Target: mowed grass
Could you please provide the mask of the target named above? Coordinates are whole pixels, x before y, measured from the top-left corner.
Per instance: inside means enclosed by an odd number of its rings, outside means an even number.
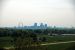
[[[52,45],[40,46],[36,46],[32,47],[34,46],[25,48],[22,50],[69,50],[67,49],[71,50],[75,50],[74,48],[72,49],[68,49],[74,47],[75,47],[75,43],[68,43],[64,44],[56,44]],[[14,48],[10,48],[9,50],[14,50]]]
[[[65,41],[75,41],[75,36],[61,36],[61,35],[59,36],[58,34],[57,36],[49,36],[49,35],[38,35],[39,37],[46,37],[48,39],[48,41],[44,43],[53,43],[53,42],[65,42]],[[55,45],[46,45],[46,46],[40,46],[38,47],[39,50],[66,50],[68,48],[72,46],[75,45],[75,43],[66,43],[66,44],[55,44]],[[0,49],[2,47],[3,48],[3,47],[12,47],[13,46],[13,42],[12,41],[13,41],[13,38],[12,37],[0,37]],[[35,47],[35,50],[37,47]],[[43,43],[42,41],[41,43]],[[34,48],[34,47],[33,47]]]
[[[66,49],[73,47],[71,46],[75,46],[75,43],[67,43],[63,44],[59,44],[51,45],[42,46],[41,49],[42,50],[68,50]]]
[[[12,42],[13,38],[11,37],[0,37],[0,47],[9,47],[13,45],[12,43],[14,42]]]
[[[46,37],[46,38],[50,44],[50,42],[58,42],[71,41],[75,41],[75,35],[64,35],[66,36],[60,35],[53,36],[45,35],[37,35],[40,37]]]

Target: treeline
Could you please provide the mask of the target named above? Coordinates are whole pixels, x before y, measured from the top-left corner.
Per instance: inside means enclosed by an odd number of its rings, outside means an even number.
[[[10,29],[10,28],[0,28],[0,38],[1,36],[14,36],[14,37],[21,36],[23,34],[27,36],[28,34],[59,34],[60,35],[60,34],[75,34],[75,29],[37,29],[37,30],[32,30],[32,29],[22,30],[22,29]],[[27,34],[27,35],[26,34]]]

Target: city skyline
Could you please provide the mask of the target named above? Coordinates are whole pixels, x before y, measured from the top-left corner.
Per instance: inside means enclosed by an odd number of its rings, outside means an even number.
[[[50,26],[47,26],[47,24],[42,23],[41,22],[39,26],[38,23],[34,23],[34,24],[29,26],[27,25],[28,26],[21,24],[23,23],[19,24],[19,26],[14,28],[21,29],[46,29]]]

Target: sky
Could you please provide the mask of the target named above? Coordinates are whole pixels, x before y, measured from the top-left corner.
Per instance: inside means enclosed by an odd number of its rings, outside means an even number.
[[[50,26],[60,26],[71,27],[75,27],[75,15],[73,14],[75,14],[74,10],[75,12],[74,8],[75,4],[74,6],[73,2],[70,1],[72,0],[0,0],[0,27],[9,27],[18,26],[19,23],[23,23],[24,27],[26,25],[33,25],[35,22],[39,24],[42,23],[44,23],[45,25],[45,23],[49,25]]]

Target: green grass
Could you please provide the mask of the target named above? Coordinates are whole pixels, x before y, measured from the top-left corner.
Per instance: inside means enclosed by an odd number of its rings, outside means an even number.
[[[33,46],[35,47],[31,46],[33,47],[23,48],[26,50],[66,50],[71,47],[75,45],[75,43],[68,43],[64,44],[58,44],[52,45],[40,46]]]
[[[67,43],[65,44],[58,44],[52,45],[40,46],[33,46],[35,47],[31,46],[33,47],[27,47],[23,49],[25,50],[68,50],[66,49],[73,47],[71,46],[75,46],[75,43]],[[72,49],[71,48],[71,50],[72,50]]]
[[[37,35],[40,37],[46,37],[48,40],[48,42],[56,42],[67,41],[75,41],[75,36],[65,36],[59,35],[55,36],[43,35]]]
[[[0,47],[7,47],[12,46],[12,42],[10,42],[14,39],[10,37],[0,37]]]
[[[45,50],[66,50],[66,49],[71,47],[71,46],[75,45],[75,43],[68,43],[64,44],[58,44],[54,45],[42,46],[42,49]],[[44,47],[44,48],[43,49],[43,47]]]
[[[65,44],[61,44],[51,45],[44,46],[32,47],[30,48],[36,48],[34,49],[38,48],[40,50],[65,50],[70,47],[74,45],[75,43],[69,43]],[[40,37],[46,37],[48,40],[49,41],[45,43],[51,43],[49,42],[53,43],[51,42],[56,42],[69,41],[74,41],[75,40],[75,36],[55,36],[43,35],[37,35]],[[0,48],[3,47],[12,47],[13,45],[13,43],[11,41],[14,39],[11,37],[0,37]],[[40,42],[43,43],[45,42]]]

